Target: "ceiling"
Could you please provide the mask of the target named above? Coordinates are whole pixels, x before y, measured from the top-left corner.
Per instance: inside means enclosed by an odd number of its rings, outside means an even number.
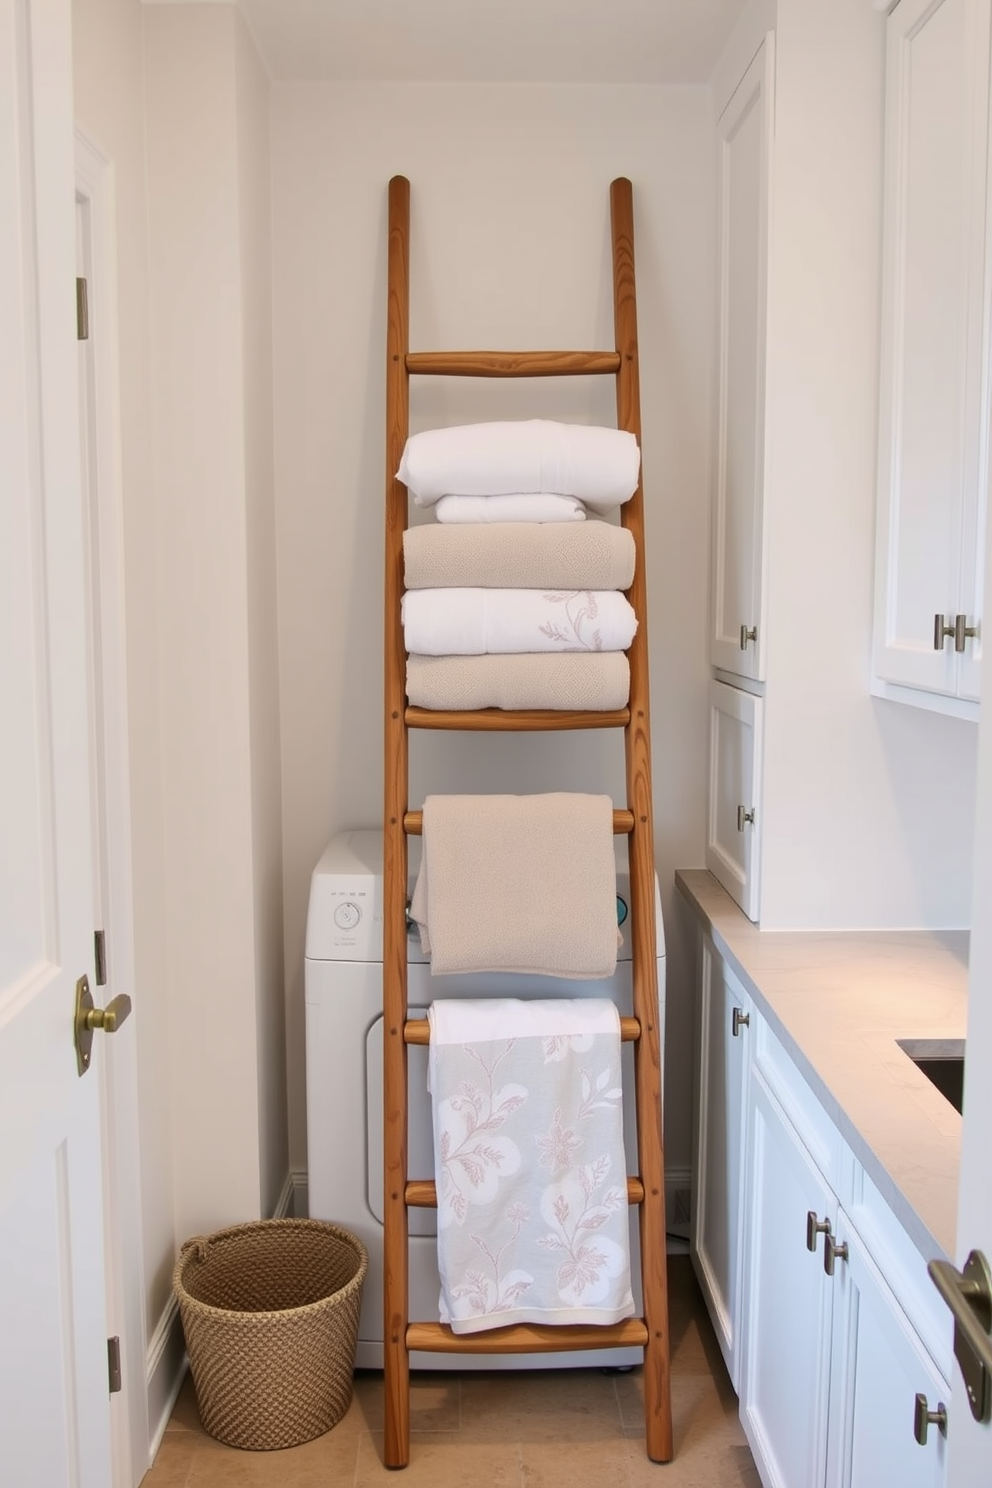
[[[357,81],[692,84],[709,82],[715,62],[747,0],[237,0],[275,81]]]

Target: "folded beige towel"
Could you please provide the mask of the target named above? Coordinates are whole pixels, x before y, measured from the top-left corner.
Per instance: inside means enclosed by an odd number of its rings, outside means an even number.
[[[565,711],[613,711],[628,706],[630,677],[628,658],[623,652],[590,652],[586,653],[547,653],[493,654],[478,656],[434,656],[410,655],[407,660],[407,698],[411,705],[436,710],[471,710],[493,707],[505,710],[546,709]]]
[[[403,533],[406,588],[411,589],[450,587],[593,590],[628,590],[634,576],[635,546],[631,532],[605,521],[589,520],[581,523],[452,525],[431,524],[412,527]]]
[[[506,971],[578,979],[607,978],[615,972],[618,941],[612,800],[607,796],[555,793],[542,795],[428,796],[424,803],[422,861],[410,908],[434,974]]]

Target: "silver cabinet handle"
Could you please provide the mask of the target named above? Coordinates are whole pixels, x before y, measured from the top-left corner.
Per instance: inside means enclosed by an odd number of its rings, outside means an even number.
[[[746,652],[748,642],[756,642],[757,638],[757,627],[748,627],[742,623],[740,630],[740,649]]]
[[[945,638],[956,636],[955,626],[946,624],[947,618],[942,612],[934,615],[934,651],[943,651]]]
[[[740,1029],[743,1026],[749,1026],[749,1014],[744,1013],[742,1009],[738,1007],[734,1007],[732,1013],[732,1037],[739,1037]]]
[[[966,639],[978,636],[978,625],[972,626],[967,625],[967,616],[959,613],[955,618],[953,633],[954,637],[954,649],[956,653],[964,653],[966,646]]]
[[[935,1260],[928,1263],[928,1273],[954,1317],[954,1352],[960,1366],[973,1417],[982,1423],[992,1419],[992,1290],[992,1271],[984,1254],[978,1250],[972,1250],[961,1273],[947,1261]]]
[[[737,828],[739,832],[743,832],[746,824],[754,825],[755,821],[755,808],[752,807],[749,812],[742,804],[739,804],[737,810]]]
[[[837,1243],[830,1233],[825,1236],[824,1267],[825,1274],[832,1277],[835,1273],[835,1264],[837,1260],[848,1261],[849,1255],[847,1242]]]
[[[828,1237],[831,1235],[831,1222],[829,1218],[820,1221],[814,1211],[807,1211],[806,1246],[810,1252],[815,1253],[817,1246],[817,1235],[821,1233]]]
[[[929,1425],[936,1425],[942,1435],[947,1436],[947,1411],[944,1402],[939,1402],[935,1411],[929,1411],[927,1396],[918,1392],[915,1397],[914,1426],[914,1435],[917,1443],[924,1447],[927,1443]]]

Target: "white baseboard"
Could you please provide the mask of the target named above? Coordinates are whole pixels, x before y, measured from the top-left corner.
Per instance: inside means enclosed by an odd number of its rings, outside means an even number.
[[[153,1462],[168,1424],[186,1373],[187,1361],[178,1304],[174,1294],[163,1311],[147,1348],[146,1362],[149,1435],[149,1467]]]
[[[275,1219],[280,1219],[288,1217],[299,1217],[299,1212],[295,1205],[296,1189],[293,1173],[289,1171],[271,1217]]]
[[[306,1169],[291,1170],[290,1179],[293,1189],[293,1206],[291,1211],[296,1218],[309,1218],[308,1191],[308,1174]]]
[[[673,1240],[687,1243],[690,1236],[690,1217],[692,1182],[692,1171],[690,1167],[666,1167],[665,1180],[666,1226],[670,1250],[678,1251],[681,1247],[672,1245]]]

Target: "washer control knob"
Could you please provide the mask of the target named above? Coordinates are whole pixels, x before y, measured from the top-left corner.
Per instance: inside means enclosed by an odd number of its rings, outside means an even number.
[[[361,912],[357,905],[348,900],[339,904],[334,911],[334,922],[342,930],[353,930],[358,924],[361,917]]]

